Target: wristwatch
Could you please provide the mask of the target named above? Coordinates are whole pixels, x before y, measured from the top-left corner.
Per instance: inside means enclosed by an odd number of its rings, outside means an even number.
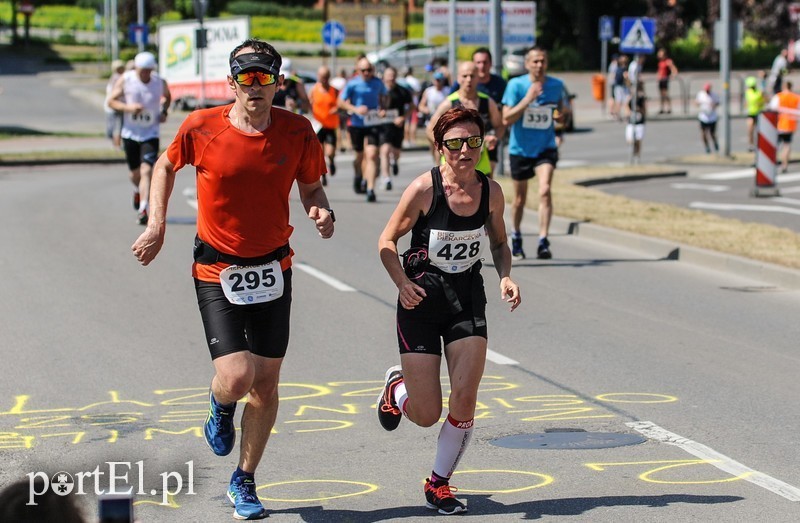
[[[335,223],[336,220],[335,215],[333,209],[329,208],[325,208],[325,210],[327,210],[330,215],[331,219],[331,221]]]

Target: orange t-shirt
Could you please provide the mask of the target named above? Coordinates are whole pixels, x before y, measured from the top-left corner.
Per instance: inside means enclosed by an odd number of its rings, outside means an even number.
[[[315,119],[321,124],[323,128],[332,129],[337,129],[339,126],[339,116],[336,110],[338,97],[338,92],[335,88],[331,86],[326,90],[320,83],[316,83],[313,87],[311,92],[312,108],[312,113]]]
[[[795,110],[800,110],[800,95],[790,91],[783,91],[777,94],[779,108],[783,108]],[[797,128],[797,121],[798,115],[779,112],[777,127],[779,133],[793,133]]]
[[[317,182],[326,170],[322,148],[307,118],[273,106],[271,126],[263,132],[255,134],[246,133],[232,126],[227,117],[232,105],[195,111],[186,118],[166,153],[177,170],[188,164],[196,167],[198,213],[197,228],[199,237],[218,251],[246,258],[263,256],[288,243],[293,230],[289,222],[289,195],[295,180],[308,184]],[[203,265],[195,263],[192,270],[193,276],[203,281],[219,282],[219,272],[228,264]],[[291,266],[291,255],[280,261],[283,271]]]

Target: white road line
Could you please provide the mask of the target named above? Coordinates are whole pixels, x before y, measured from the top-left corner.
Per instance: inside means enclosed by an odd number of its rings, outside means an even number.
[[[182,191],[182,195],[186,198],[186,202],[189,206],[194,208],[196,210],[198,209],[196,189],[193,185],[192,187],[185,187]]]
[[[778,197],[774,197],[770,198],[771,201],[775,201],[781,203],[785,203],[791,205],[800,205],[800,200],[796,199],[779,196]]]
[[[699,176],[700,179],[715,180],[729,180],[746,178],[751,177],[755,179],[755,168],[750,168],[746,169],[728,171],[708,174]]]
[[[356,289],[325,273],[303,262],[300,262],[293,265],[295,267],[318,279],[331,286],[337,290],[345,292],[355,292]]]
[[[577,167],[582,166],[589,164],[588,160],[570,160],[564,159],[566,160],[558,160],[558,167],[561,168]]]
[[[796,209],[788,207],[763,205],[733,204],[723,204],[704,202],[691,202],[688,207],[695,209],[726,211],[742,211],[765,212],[785,213],[789,214],[800,215],[800,209]]]
[[[519,362],[496,352],[490,349],[487,349],[487,354],[486,358],[494,363],[502,365],[515,365],[519,364]]]
[[[780,182],[791,182],[800,181],[800,174],[794,173],[796,174],[786,174],[782,173],[777,175],[777,181]]]
[[[696,183],[672,183],[671,187],[675,189],[702,190],[713,192],[722,192],[730,190],[730,186],[722,185],[708,185]]]
[[[688,453],[705,460],[710,464],[723,471],[766,489],[791,501],[800,501],[800,489],[782,481],[750,468],[704,445],[668,431],[649,421],[629,422],[625,424],[650,439],[679,447]]]

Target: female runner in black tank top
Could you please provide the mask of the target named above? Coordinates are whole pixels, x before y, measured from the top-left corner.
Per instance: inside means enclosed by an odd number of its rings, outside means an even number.
[[[385,386],[378,400],[378,419],[385,430],[395,430],[404,414],[417,425],[428,427],[437,423],[442,413],[442,392],[439,378],[443,343],[450,381],[449,413],[440,430],[432,472],[424,488],[427,507],[445,514],[463,513],[467,509],[451,492],[448,482],[471,438],[478,391],[485,363],[487,344],[487,333],[484,309],[486,300],[480,270],[482,258],[488,249],[500,278],[500,297],[509,303],[512,311],[521,303],[519,287],[510,279],[511,259],[503,216],[505,201],[500,185],[476,170],[485,127],[477,111],[455,106],[440,117],[433,130],[435,146],[445,159],[445,164],[421,175],[407,188],[379,240],[381,260],[398,289],[397,329],[402,365],[390,368],[385,375]],[[403,265],[398,258],[397,242],[411,230],[411,248],[403,256]]]

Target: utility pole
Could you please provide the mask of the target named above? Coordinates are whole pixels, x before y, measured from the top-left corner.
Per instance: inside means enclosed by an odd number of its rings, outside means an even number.
[[[501,0],[490,0],[490,34],[489,45],[493,58],[493,62],[492,73],[501,75],[504,55],[503,50],[502,11]],[[504,151],[503,140],[499,140],[496,147],[498,159],[496,167],[497,175],[504,176]]]
[[[721,0],[720,3],[720,65],[720,76],[722,85],[721,102],[722,109],[721,114],[721,126],[722,130],[721,143],[721,153],[723,157],[730,157],[731,151],[730,103],[730,76],[731,54],[731,31],[730,0]]]
[[[110,33],[111,55],[112,60],[119,59],[119,41],[118,18],[118,4],[117,0],[110,0]]]
[[[144,0],[137,0],[137,22],[140,27],[144,27]],[[146,42],[145,41],[145,32],[141,30],[141,36],[138,43],[138,51],[140,52],[144,51]]]
[[[458,36],[457,33],[456,10],[456,0],[449,0],[449,5],[450,9],[449,14],[449,33],[448,60],[447,66],[452,78],[457,78],[456,57],[457,40]]]

